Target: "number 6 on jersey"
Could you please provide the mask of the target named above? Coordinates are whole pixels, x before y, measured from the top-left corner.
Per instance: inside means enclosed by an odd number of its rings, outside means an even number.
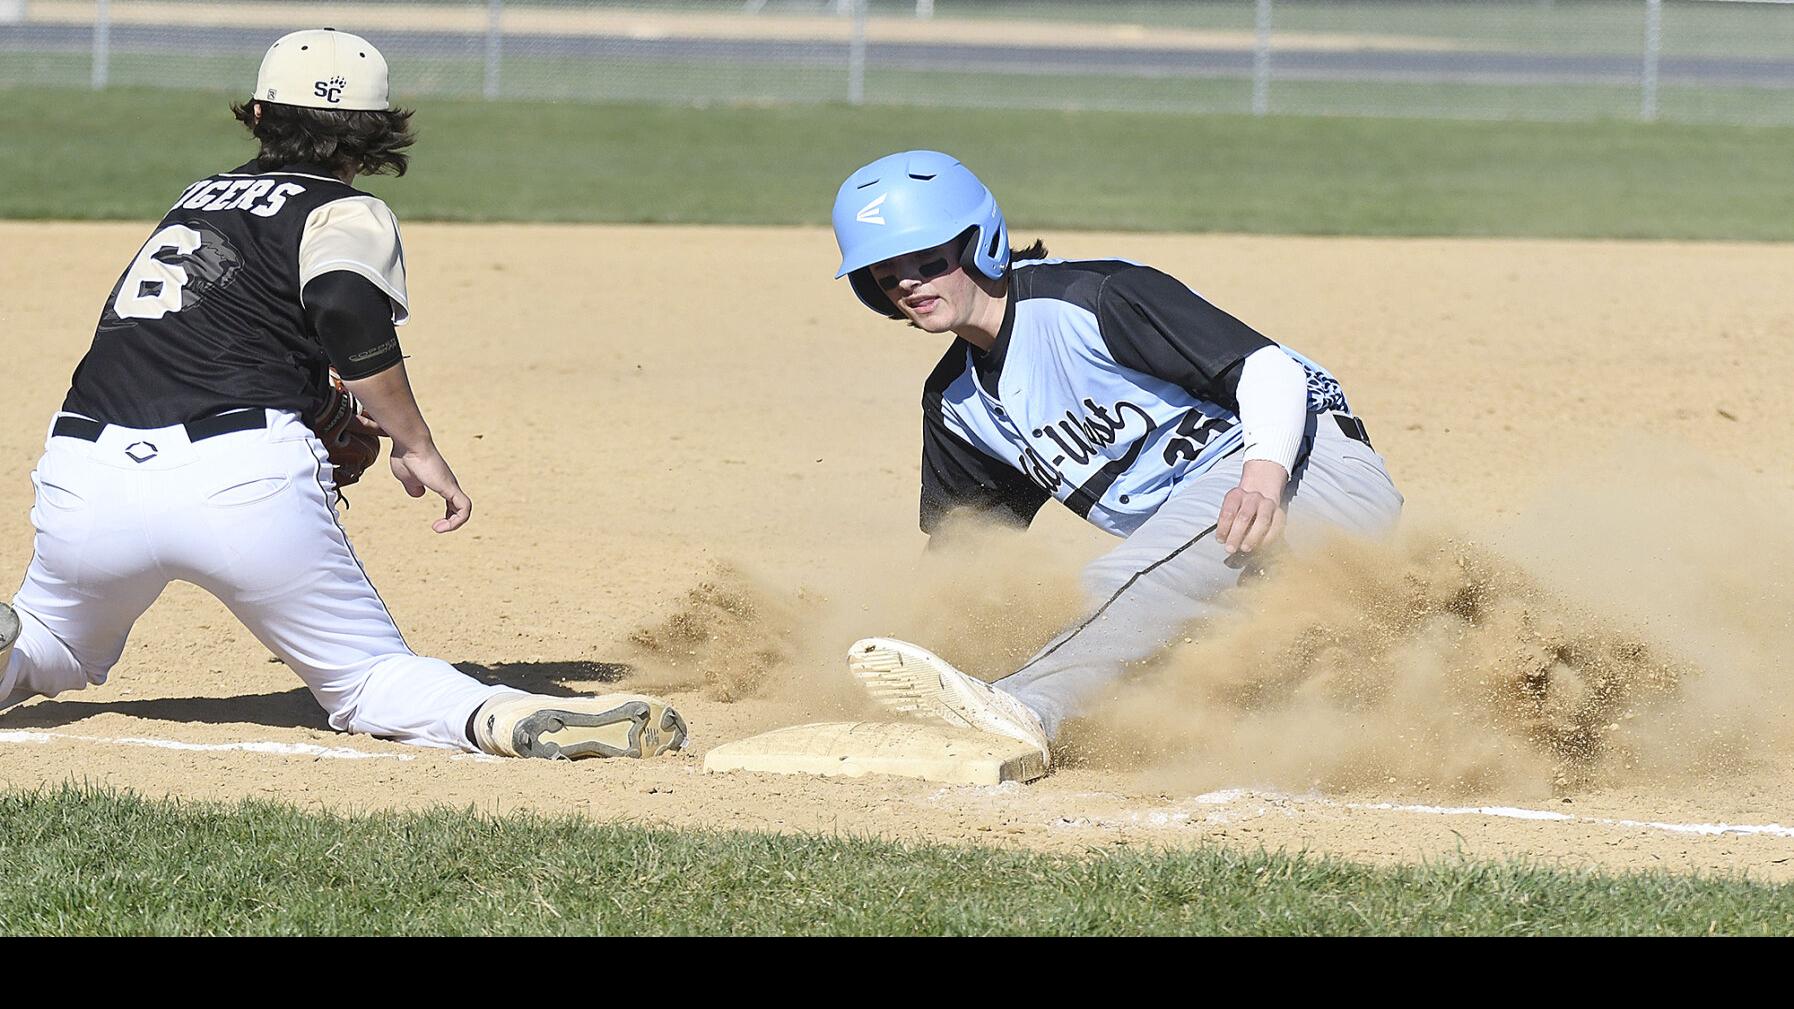
[[[154,234],[136,257],[120,285],[113,304],[114,311],[122,319],[157,319],[183,308],[181,290],[190,280],[185,269],[157,257],[170,250],[181,256],[191,255],[204,243],[198,231],[183,225],[171,225]]]

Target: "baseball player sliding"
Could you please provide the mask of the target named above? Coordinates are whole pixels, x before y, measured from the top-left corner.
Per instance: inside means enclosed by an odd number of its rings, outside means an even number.
[[[1332,529],[1372,535],[1392,528],[1402,498],[1333,376],[1312,361],[1266,338],[1163,272],[1127,260],[1052,260],[1041,243],[1014,253],[996,198],[968,169],[946,154],[916,150],[880,159],[853,173],[839,189],[832,216],[844,277],[871,310],[931,333],[957,336],[924,385],[920,525],[933,537],[948,512],[961,509],[1024,527],[1050,497],[1124,542],[1084,572],[1093,608],[1015,672],[989,686],[914,644],[881,637],[851,646],[848,665],[877,701],[893,710],[1012,737],[1037,747],[1048,761],[1061,725],[1109,697],[1129,665],[1150,658],[1193,620],[1215,613],[1220,595],[1239,582],[1248,560],[1284,535],[1296,546]]]
[[[435,531],[451,533],[469,521],[472,505],[434,441],[410,388],[395,328],[409,317],[405,267],[396,220],[385,204],[349,185],[359,174],[405,173],[411,113],[389,106],[387,64],[367,40],[331,29],[290,33],[267,50],[251,99],[232,108],[261,144],[255,160],[189,185],[130,264],[101,312],[96,335],[53,422],[35,474],[35,555],[12,606],[0,605],[0,708],[106,681],[134,623],[171,580],[186,580],[210,592],[302,678],[335,727],[416,744],[525,757],[648,756],[683,746],[687,727],[666,701],[629,694],[557,699],[479,683],[441,660],[416,655],[405,643],[336,519],[337,491],[377,457],[379,436],[392,439],[391,472],[413,498],[431,491],[446,502]]]

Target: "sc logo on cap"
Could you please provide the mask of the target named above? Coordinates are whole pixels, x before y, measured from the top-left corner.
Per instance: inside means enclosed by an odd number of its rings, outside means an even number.
[[[333,103],[339,103],[341,94],[346,86],[346,80],[339,75],[333,77],[327,81],[317,81],[314,86],[314,95]]]

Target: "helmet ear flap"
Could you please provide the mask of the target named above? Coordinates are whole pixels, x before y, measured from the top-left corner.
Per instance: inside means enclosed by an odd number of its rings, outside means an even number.
[[[973,226],[960,234],[959,239],[961,246],[959,258],[959,265],[968,272],[982,272],[979,262],[979,251],[981,231],[977,226]]]
[[[870,267],[853,270],[848,276],[851,288],[862,303],[873,310],[893,319],[900,319],[904,317],[870,275]]]
[[[1007,271],[1008,252],[1006,228],[1000,221],[996,227],[989,229],[988,236],[985,229],[976,225],[963,232],[960,237],[963,243],[959,263],[967,272],[974,272],[994,280],[1001,279]],[[982,247],[988,241],[989,249]]]

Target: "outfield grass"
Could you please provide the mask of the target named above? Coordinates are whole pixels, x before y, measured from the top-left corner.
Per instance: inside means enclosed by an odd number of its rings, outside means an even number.
[[[422,136],[411,177],[370,183],[406,220],[675,222],[729,224],[825,224],[838,181],[855,166],[892,150],[926,145],[958,153],[997,190],[1016,229],[1110,229],[1304,234],[1463,235],[1788,240],[1794,237],[1794,187],[1787,185],[1787,165],[1794,162],[1794,129],[1599,122],[1574,124],[955,110],[845,107],[679,108],[661,106],[431,101],[416,119]],[[192,177],[244,161],[253,150],[220,96],[144,90],[102,92],[10,91],[0,108],[0,217],[49,219],[154,219]]]
[[[905,845],[876,840],[671,831],[532,817],[491,818],[451,811],[342,817],[258,802],[230,805],[169,802],[69,787],[0,798],[0,935],[484,933],[631,934],[1785,934],[1794,929],[1794,887],[1665,875],[1611,876],[1522,866],[1452,863],[1373,869],[1329,859],[1208,849],[1171,853],[1125,851],[1066,857],[983,848]]]

